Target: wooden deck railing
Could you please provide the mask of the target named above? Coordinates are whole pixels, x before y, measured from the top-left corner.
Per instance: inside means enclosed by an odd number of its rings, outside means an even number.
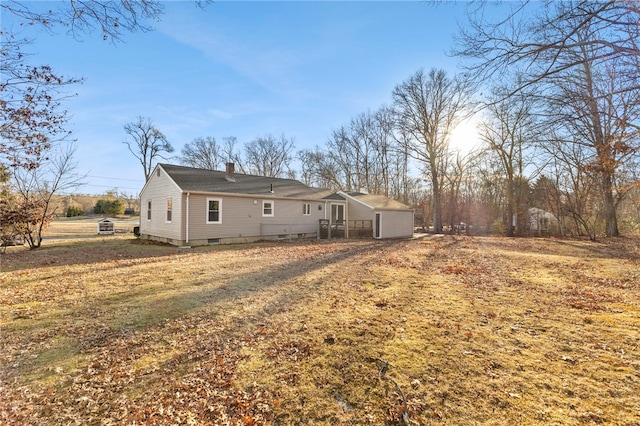
[[[348,233],[350,238],[373,238],[373,220],[349,220],[348,223]]]

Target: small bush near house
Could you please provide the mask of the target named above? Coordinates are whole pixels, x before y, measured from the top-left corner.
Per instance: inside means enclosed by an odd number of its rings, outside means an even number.
[[[70,206],[67,211],[66,216],[67,217],[72,217],[81,216],[85,213],[84,212],[83,208],[79,206]]]
[[[116,199],[99,199],[94,207],[94,213],[98,214],[117,215],[124,214],[125,206],[123,201]]]

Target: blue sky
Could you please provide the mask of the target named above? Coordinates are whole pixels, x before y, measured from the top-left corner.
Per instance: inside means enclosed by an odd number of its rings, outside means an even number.
[[[137,194],[144,184],[142,167],[122,142],[127,136],[122,127],[140,116],[149,117],[168,138],[178,154],[184,145],[198,137],[214,136],[220,143],[223,137],[235,136],[241,144],[268,133],[295,138],[296,150],[324,145],[331,132],[358,114],[390,103],[392,89],[420,68],[442,68],[455,74],[458,59],[447,57],[459,20],[464,21],[465,3],[447,3],[436,6],[421,2],[232,2],[221,1],[200,9],[191,2],[167,2],[161,22],[155,23],[153,32],[126,34],[124,42],[116,45],[103,41],[98,31],[78,41],[63,31],[53,35],[43,31],[22,34],[35,37],[34,43],[25,49],[33,53],[32,63],[50,65],[60,74],[85,78],[84,84],[72,88],[78,94],[63,105],[72,115],[69,127],[76,139],[78,171],[89,176],[80,192],[98,194],[115,188],[130,194]],[[12,29],[12,16],[2,15],[2,26]]]

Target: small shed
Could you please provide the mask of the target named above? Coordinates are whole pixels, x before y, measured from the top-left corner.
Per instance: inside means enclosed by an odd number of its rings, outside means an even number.
[[[414,210],[406,205],[382,195],[374,195],[363,192],[352,192],[348,193],[337,192],[347,199],[347,203],[349,223],[349,236],[372,237],[376,239],[399,238],[411,237],[413,233],[414,217]]]
[[[100,234],[114,234],[115,232],[115,223],[112,221],[108,219],[104,218],[105,219],[100,220],[97,225],[97,233]]]

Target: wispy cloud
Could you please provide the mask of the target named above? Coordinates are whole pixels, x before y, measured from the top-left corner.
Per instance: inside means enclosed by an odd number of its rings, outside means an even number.
[[[343,31],[337,31],[338,36],[326,28],[308,29],[304,32],[300,33],[300,23],[292,24],[287,22],[285,17],[270,17],[265,24],[258,16],[241,21],[225,22],[223,17],[218,17],[215,21],[220,23],[216,25],[202,18],[194,20],[191,14],[184,14],[181,19],[172,19],[172,25],[164,25],[159,28],[165,35],[200,52],[213,63],[225,66],[240,76],[264,90],[285,100],[308,99],[321,96],[310,80],[313,74],[321,71],[324,59],[330,57],[340,47],[339,34],[345,35]],[[216,13],[215,8],[209,15]],[[314,39],[319,36],[322,41]]]

